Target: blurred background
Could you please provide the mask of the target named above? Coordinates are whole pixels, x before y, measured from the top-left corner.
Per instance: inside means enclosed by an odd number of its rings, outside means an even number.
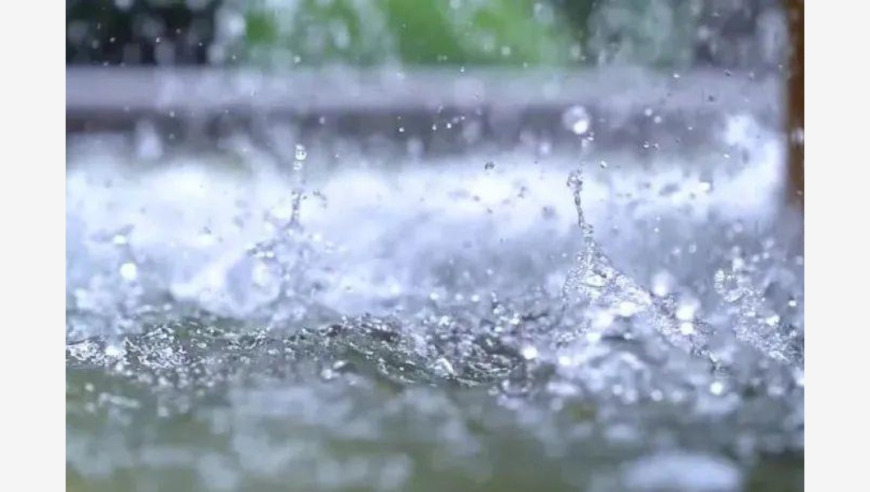
[[[69,135],[99,131],[156,132],[166,144],[202,142],[208,148],[231,132],[251,133],[258,120],[278,119],[319,141],[346,136],[357,144],[372,143],[379,151],[396,143],[425,151],[465,151],[485,142],[504,150],[543,140],[557,147],[566,143],[561,114],[570,105],[581,105],[595,126],[596,146],[638,150],[684,150],[709,144],[723,113],[747,113],[771,128],[782,125],[788,50],[787,17],[783,2],[775,0],[541,0],[448,0],[212,0],[67,0],[67,118]]]
[[[607,63],[637,64],[670,69],[703,66],[761,71],[781,69],[787,27],[782,2],[775,0],[542,0],[161,0],[67,0],[67,64],[76,65],[134,66],[139,65],[175,66],[182,65],[288,67],[339,64],[358,66],[397,64],[456,66],[468,65],[563,66],[589,67]]]

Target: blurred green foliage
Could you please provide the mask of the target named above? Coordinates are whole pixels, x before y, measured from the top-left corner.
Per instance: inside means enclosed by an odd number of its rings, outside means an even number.
[[[703,7],[709,0],[67,0],[67,63],[150,64],[231,64],[240,63],[279,68],[297,65],[347,64],[366,66],[389,63],[421,65],[473,65],[558,66],[612,62],[664,66],[682,65],[693,62]]]
[[[659,66],[681,66],[692,62],[703,0],[282,0],[249,0],[238,4],[246,23],[245,36],[235,42],[245,59],[261,64],[284,66],[288,64],[317,65],[337,62],[364,65],[392,62],[411,64],[489,65],[500,64],[539,66],[609,63],[628,63]]]
[[[344,62],[365,65],[394,61],[412,64],[562,64],[578,59],[582,30],[565,21],[552,3],[529,0],[303,0],[296,2],[256,0],[245,4],[246,35],[243,50],[256,61],[278,62],[283,57],[305,65]]]

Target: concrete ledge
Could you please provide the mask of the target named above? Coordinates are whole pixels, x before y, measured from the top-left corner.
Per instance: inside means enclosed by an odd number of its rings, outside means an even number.
[[[578,141],[563,125],[560,117],[569,106],[582,105],[590,112],[596,146],[650,143],[660,149],[708,144],[724,116],[743,113],[755,115],[763,124],[778,125],[782,114],[782,81],[775,77],[698,70],[677,74],[626,68],[614,68],[579,72],[548,70],[485,69],[461,71],[457,69],[383,69],[364,71],[339,68],[270,73],[243,70],[122,68],[67,68],[67,135],[97,132],[133,132],[144,120],[173,141],[209,141],[231,132],[257,132],[281,121],[314,138],[383,138],[390,141],[420,140],[426,149],[457,149],[479,140],[509,145],[528,136],[549,138],[555,144]]]

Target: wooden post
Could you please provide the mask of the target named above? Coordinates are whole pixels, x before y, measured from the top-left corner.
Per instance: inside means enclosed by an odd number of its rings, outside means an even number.
[[[802,211],[804,206],[804,144],[803,139],[804,117],[804,0],[787,0],[786,5],[789,29],[790,42],[787,93],[787,118],[786,127],[788,142],[789,201],[796,204]]]

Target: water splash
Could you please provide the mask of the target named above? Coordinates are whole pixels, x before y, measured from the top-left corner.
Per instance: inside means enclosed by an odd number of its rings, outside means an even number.
[[[300,214],[301,204],[305,192],[306,176],[305,162],[307,158],[307,149],[302,145],[298,143],[295,147],[293,166],[293,177],[292,206],[292,213],[288,226],[294,230],[301,230]]]
[[[674,314],[675,300],[668,296],[657,298],[631,278],[614,267],[609,257],[602,252],[594,237],[593,229],[584,216],[582,201],[583,173],[578,169],[570,173],[567,183],[573,197],[582,239],[581,251],[577,254],[574,265],[563,288],[563,300],[585,311],[586,329],[605,331],[615,326],[618,319],[632,319],[631,327],[642,332],[651,329],[653,333],[639,333],[640,336],[648,336],[654,333],[664,336],[672,343],[689,351],[700,353],[705,350],[705,344],[710,328],[697,322],[689,329]]]
[[[550,171],[549,182],[528,178],[528,170],[513,174],[510,159],[499,159],[498,173],[481,173],[481,156],[455,169],[448,187],[433,186],[442,171],[415,170],[407,181],[351,175],[339,186],[321,188],[330,196],[330,215],[320,214],[301,198],[311,185],[298,173],[280,185],[274,201],[264,201],[265,217],[249,202],[241,221],[263,229],[225,228],[216,220],[209,235],[229,239],[232,234],[258,239],[232,259],[228,283],[218,286],[242,301],[248,294],[252,310],[235,307],[225,317],[202,301],[192,316],[145,321],[140,309],[162,305],[150,298],[167,284],[151,278],[162,270],[142,254],[169,240],[175,228],[160,227],[159,241],[144,243],[142,234],[114,246],[112,228],[104,246],[116,254],[103,266],[114,284],[101,284],[114,303],[122,300],[121,289],[141,283],[144,298],[131,289],[129,317],[144,327],[113,340],[90,331],[67,342],[68,392],[68,454],[71,469],[92,479],[132,470],[129,481],[179,487],[165,471],[171,466],[199,491],[220,480],[241,488],[264,483],[341,490],[372,487],[381,480],[403,490],[472,489],[486,479],[555,489],[615,490],[622,485],[678,487],[729,485],[748,474],[760,453],[802,452],[802,370],[728,337],[734,330],[766,340],[754,325],[737,326],[756,300],[762,324],[773,318],[747,269],[723,269],[721,288],[734,312],[709,324],[697,319],[706,313],[680,291],[685,280],[661,274],[649,290],[618,268],[594,235],[608,232],[592,227],[599,183],[577,171],[567,179],[578,221],[569,220],[570,204],[549,220],[540,220],[540,208],[549,200],[565,171]],[[706,479],[669,473],[674,464],[691,463],[710,471]],[[291,146],[292,172],[304,170],[312,157],[299,159]],[[526,456],[535,470],[511,475]],[[361,271],[360,281],[343,291],[344,282]],[[317,317],[321,304],[336,310]],[[340,303],[359,294],[359,304]],[[222,246],[235,255],[236,243]]]

